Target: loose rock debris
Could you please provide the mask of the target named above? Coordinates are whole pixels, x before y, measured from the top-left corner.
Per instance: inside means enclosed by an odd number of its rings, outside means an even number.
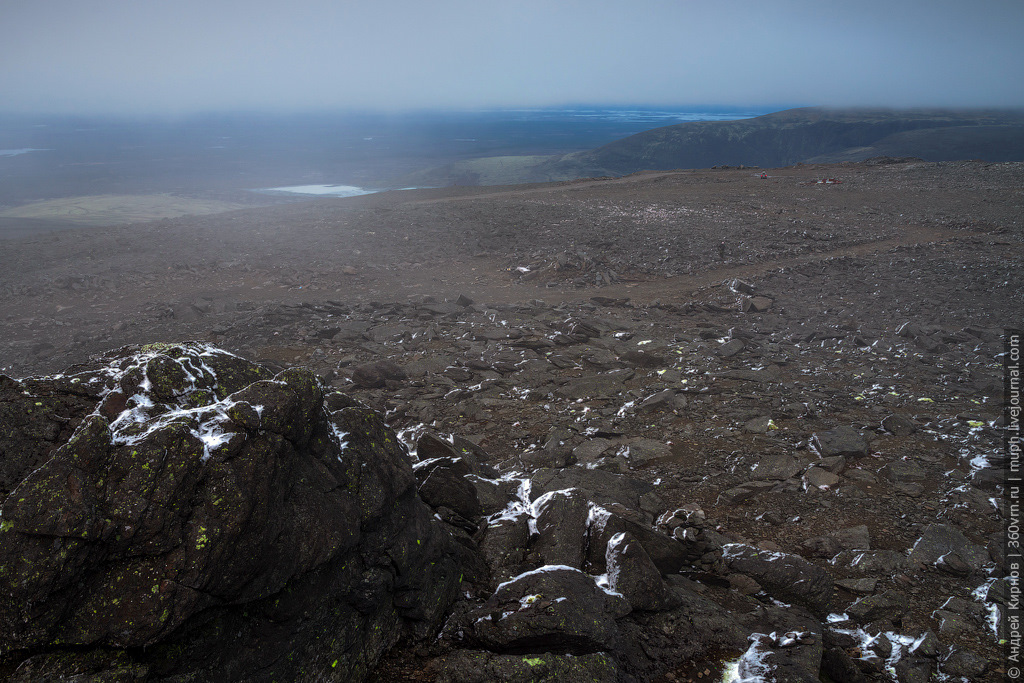
[[[444,527],[483,556],[482,578],[434,648],[397,648],[382,661],[378,678],[461,680],[563,675],[570,670],[603,680],[701,680],[733,667],[738,676],[780,677],[789,665],[809,677],[825,672],[835,680],[923,680],[932,675],[1000,681],[998,615],[1007,595],[1002,551],[1001,328],[1024,317],[1020,283],[1020,165],[906,164],[842,167],[843,184],[817,195],[788,169],[773,171],[772,184],[722,171],[689,173],[533,194],[393,207],[388,222],[419,221],[425,230],[406,241],[385,233],[382,207],[367,206],[344,220],[371,222],[373,234],[347,235],[361,260],[332,264],[284,247],[277,266],[257,261],[247,247],[215,266],[181,259],[180,266],[104,272],[65,282],[31,266],[4,281],[8,331],[0,364],[14,377],[56,369],[123,342],[203,338],[275,371],[307,366],[331,388],[377,410],[413,453],[417,489]],[[643,662],[615,646],[635,628],[667,628],[675,647],[693,637],[673,614],[702,613],[722,637],[716,646],[664,650]],[[31,243],[12,250],[14,264],[34,264]],[[315,223],[290,235],[294,243],[314,244]],[[582,593],[607,596],[570,606],[556,599]],[[525,281],[513,274],[514,263],[545,274]],[[972,201],[981,186],[1003,188],[984,203]],[[600,604],[600,618],[567,611]],[[194,281],[236,284],[197,292]],[[806,594],[787,593],[795,578],[810,587]],[[716,261],[721,238],[730,244],[725,264]],[[580,629],[559,631],[556,625],[579,618]],[[746,182],[771,194],[750,199]],[[609,590],[633,609],[626,616]],[[394,255],[372,263],[369,252]]]

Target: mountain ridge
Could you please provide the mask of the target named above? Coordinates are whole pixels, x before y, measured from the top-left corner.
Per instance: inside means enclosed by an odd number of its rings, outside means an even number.
[[[423,185],[484,185],[567,180],[585,177],[619,176],[646,170],[664,170],[732,165],[779,167],[802,163],[829,163],[864,160],[876,156],[919,157],[927,161],[948,161],[979,158],[995,162],[1024,160],[1024,110],[874,109],[809,107],[785,110],[743,120],[687,122],[648,130],[586,151],[526,159],[514,157],[490,157],[461,161],[404,176],[403,183]]]

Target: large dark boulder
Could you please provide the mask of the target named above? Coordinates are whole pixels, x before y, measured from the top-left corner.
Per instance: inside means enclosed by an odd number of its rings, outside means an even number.
[[[561,683],[616,683],[622,680],[622,673],[615,659],[606,653],[598,653],[581,655],[542,653],[519,655],[497,654],[479,650],[459,650],[432,663],[429,672],[437,674],[436,683],[491,683],[498,681],[505,683],[537,683],[541,681],[557,681]]]
[[[654,530],[647,526],[627,516],[633,511],[618,508],[616,513],[595,505],[591,511],[588,522],[588,561],[591,567],[602,571],[605,567],[607,547],[613,538],[620,533],[627,533],[642,547],[657,569],[664,574],[676,573],[685,566],[690,556],[687,546],[676,539]]]
[[[607,544],[606,557],[608,587],[624,596],[634,610],[652,611],[663,610],[673,606],[671,594],[662,579],[661,574],[642,545],[625,531],[614,536]]]
[[[799,556],[785,553],[766,551],[744,544],[727,544],[723,550],[723,559],[730,570],[744,574],[754,579],[771,595],[783,601],[797,604],[819,617],[825,616],[834,604],[833,578],[824,569],[811,563]]]
[[[541,556],[545,564],[566,565],[575,568],[583,568],[587,535],[587,524],[591,505],[587,497],[575,488],[562,491],[554,491],[544,494],[533,503],[532,509],[538,536],[532,549]]]
[[[376,412],[353,405],[329,412],[318,380],[306,370],[290,369],[276,375],[233,355],[198,343],[122,349],[66,376],[21,382],[0,377],[0,430],[5,436],[0,461],[4,499],[0,509],[0,672],[20,666],[37,678],[131,674],[185,680],[361,680],[399,637],[418,638],[437,631],[459,591],[461,549],[416,494],[416,483],[406,450]]]
[[[503,653],[544,650],[583,654],[613,650],[618,646],[619,631],[615,620],[631,612],[631,606],[619,595],[601,588],[593,577],[575,568],[557,565],[549,565],[520,575],[500,585],[488,601],[467,616],[471,626],[466,636],[470,642],[491,651]]]

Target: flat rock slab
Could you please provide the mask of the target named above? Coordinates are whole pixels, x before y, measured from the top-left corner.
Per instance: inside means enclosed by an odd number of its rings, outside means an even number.
[[[989,559],[989,554],[985,547],[973,543],[961,532],[955,528],[948,525],[936,524],[929,526],[915,544],[908,559],[909,564],[915,564],[936,565],[942,558],[949,565],[948,556],[954,555],[973,571],[979,570]]]
[[[599,505],[618,504],[633,510],[644,510],[647,506],[643,503],[654,491],[655,487],[649,483],[630,477],[598,469],[569,468],[560,470],[554,469],[541,469],[534,472],[531,481],[531,496],[538,497],[550,491],[577,488],[585,492],[590,499]]]
[[[784,454],[766,454],[760,458],[751,473],[751,479],[759,479],[784,480],[796,476],[803,467],[794,457]]]
[[[535,650],[540,647],[579,654],[614,650],[620,635],[615,620],[629,613],[630,607],[624,598],[604,591],[596,583],[594,577],[571,567],[549,565],[520,575],[501,585],[484,605],[468,615],[472,640],[492,651],[501,652]]]
[[[818,467],[811,467],[804,473],[804,481],[808,486],[823,490],[831,489],[838,485],[841,480],[839,476],[825,469]]]
[[[845,549],[854,550],[870,550],[871,548],[869,528],[865,525],[861,525],[840,530],[831,534]]]
[[[731,570],[748,575],[764,587],[768,593],[782,601],[796,603],[819,615],[826,614],[832,605],[834,595],[832,579],[825,570],[796,555],[761,550],[745,544],[727,544],[723,549],[723,559]]]
[[[860,598],[846,608],[845,612],[862,623],[867,623],[882,620],[898,619],[906,613],[910,605],[909,597],[900,591],[893,589],[877,595],[872,595]]]
[[[924,469],[918,464],[912,461],[898,460],[886,464],[879,472],[885,479],[895,483],[914,483],[924,481],[926,477]]]
[[[572,399],[606,397],[617,396],[624,388],[623,384],[634,376],[633,370],[613,372],[606,374],[588,376],[572,379],[555,390],[555,394],[562,398]]]
[[[624,454],[629,463],[630,467],[642,467],[657,459],[667,457],[671,455],[671,447],[663,442],[651,439],[642,438],[631,441],[624,450]]]
[[[848,456],[853,457],[866,456],[869,451],[869,444],[866,438],[851,427],[843,426],[832,430],[814,433],[812,437],[812,444],[823,458],[834,456]]]
[[[893,414],[888,416],[881,421],[882,428],[888,432],[898,437],[903,437],[911,435],[917,430],[918,424],[911,419],[899,414]]]

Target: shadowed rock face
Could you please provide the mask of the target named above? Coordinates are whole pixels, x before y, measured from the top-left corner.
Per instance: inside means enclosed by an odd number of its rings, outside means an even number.
[[[416,495],[408,454],[374,411],[325,399],[317,379],[306,370],[290,369],[275,376],[259,366],[202,344],[120,349],[69,375],[20,382],[0,377],[3,502],[0,517],[0,667],[20,667],[18,676],[78,675],[98,670],[193,676],[203,680],[292,680],[309,676],[335,681],[360,679],[401,635],[435,631],[460,587],[459,550]]]

